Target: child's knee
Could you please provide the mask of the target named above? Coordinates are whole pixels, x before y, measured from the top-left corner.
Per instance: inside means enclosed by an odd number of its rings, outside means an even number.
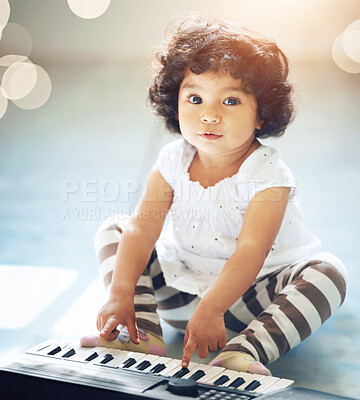
[[[345,298],[347,286],[347,277],[345,268],[327,260],[313,260],[308,263],[304,269],[293,277],[296,279],[297,275],[305,281],[312,283],[316,288],[322,292],[331,304],[336,298],[338,298],[338,307],[342,304]]]
[[[342,304],[345,298],[346,294],[347,287],[346,278],[337,267],[330,263],[326,261],[322,261],[317,267],[316,265],[316,269],[328,278],[336,288],[338,291],[340,295],[341,299],[340,305]]]
[[[334,268],[338,271],[343,278],[345,282],[346,285],[348,281],[348,276],[347,271],[344,265],[340,259],[334,255],[330,253],[324,252],[322,252],[316,255],[316,259],[322,260],[324,262],[331,265]]]
[[[115,235],[117,239],[120,239],[122,233],[125,227],[128,222],[130,217],[126,214],[118,214],[110,216],[103,221],[102,222],[97,230],[94,239],[94,244],[97,249],[100,238],[105,231],[111,231]]]

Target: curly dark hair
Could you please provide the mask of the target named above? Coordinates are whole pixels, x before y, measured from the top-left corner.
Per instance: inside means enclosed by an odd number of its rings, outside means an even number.
[[[287,58],[274,41],[260,34],[239,26],[232,22],[224,20],[211,21],[200,17],[188,17],[176,26],[171,38],[166,44],[166,50],[157,52],[155,56],[155,61],[152,65],[153,71],[153,82],[149,89],[148,99],[156,115],[164,116],[166,128],[171,132],[181,133],[177,117],[178,113],[178,93],[187,68],[198,75],[206,71],[218,71],[230,73],[234,79],[242,78],[243,90],[254,95],[257,101],[258,111],[258,117],[262,124],[261,129],[255,129],[255,137],[262,138],[282,135],[292,119],[294,112],[294,104],[292,98],[292,87],[288,81],[289,64]]]

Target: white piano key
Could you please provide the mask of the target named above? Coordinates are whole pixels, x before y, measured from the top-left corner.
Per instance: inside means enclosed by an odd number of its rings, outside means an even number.
[[[117,365],[127,357],[128,353],[132,353],[130,352],[126,352],[118,349],[110,348],[104,348],[105,350],[106,351],[102,352],[100,356],[93,360],[88,363],[91,364],[103,366],[110,366],[117,367]],[[105,364],[102,364],[101,362],[107,354],[111,354],[114,358],[114,359]]]
[[[238,387],[238,389],[243,390],[248,390],[251,392],[255,392],[257,388],[258,389],[259,389],[265,380],[265,383],[272,380],[273,382],[277,380],[277,378],[273,379],[275,378],[272,376],[270,376],[253,374],[252,373],[253,379],[248,382],[246,382],[242,385]],[[257,381],[261,384],[255,389],[246,389],[246,388],[250,383],[254,381],[255,380]],[[271,379],[266,379],[269,378]]]
[[[238,378],[243,378],[245,382],[239,386],[237,386],[237,389],[242,390],[254,380],[261,380],[264,376],[265,375],[253,374],[242,372],[237,372],[237,374],[233,376],[230,380],[231,381],[226,382],[223,386],[227,387],[231,387],[233,382]]]
[[[120,363],[116,364],[117,367],[122,368],[123,368],[125,362],[130,358],[132,358],[137,362],[147,355],[145,353],[133,352],[129,352],[129,353],[126,358],[121,361]],[[126,369],[128,369],[127,367]]]
[[[225,370],[225,368],[216,366],[211,366],[210,368],[206,370],[206,372],[205,376],[199,379],[198,382],[201,383],[212,383],[219,377],[220,377]]]
[[[32,347],[26,351],[26,353],[31,354],[37,354],[39,351],[44,349],[48,347],[54,343],[59,341],[60,340],[56,338],[52,338]]]
[[[174,369],[178,368],[181,364],[182,360],[176,359],[171,359],[164,365],[166,365],[166,369],[163,370],[158,373],[159,375],[166,376],[170,376]]]
[[[209,380],[205,383],[211,384],[213,383],[219,378],[223,375],[224,375],[228,376],[231,381],[231,378],[238,374],[240,372],[236,371],[227,369],[224,369],[220,374]],[[225,384],[221,385],[216,385],[219,386],[224,386],[229,382],[228,380]],[[215,368],[223,368],[221,367],[212,367]]]
[[[35,354],[39,355],[52,357],[56,355],[57,354],[51,355],[48,354],[58,347],[59,347],[62,349],[66,347],[70,342],[67,340],[59,340],[61,341],[56,341],[50,345],[36,352],[38,353]]]
[[[60,346],[61,348],[61,350],[55,354],[48,357],[58,358],[61,359],[66,353],[73,349],[76,352],[80,347],[80,345],[76,343],[69,342],[68,344],[64,346]],[[48,353],[50,350],[50,345],[47,351]],[[57,347],[57,345],[54,346]]]
[[[266,378],[266,375],[254,374],[250,374],[252,379],[251,378],[249,382],[247,382],[241,386],[238,387],[238,389],[243,390],[253,381],[256,380],[260,382],[261,385],[262,381]]]
[[[142,362],[147,361],[148,361],[152,364],[143,371],[147,372],[155,365],[157,364],[157,359],[160,358],[159,356],[150,354],[146,354],[145,357],[141,358],[137,363],[127,369],[131,370],[135,370],[138,371],[137,366],[139,366]],[[141,370],[140,372],[142,372]]]
[[[246,379],[246,382],[242,385],[237,387],[237,389],[241,390],[245,390],[245,389],[249,384],[255,380],[259,381],[261,385],[262,380],[266,377],[265,375],[255,374],[248,374],[252,377],[247,381]]]
[[[230,387],[233,381],[234,381],[238,378],[241,377],[245,380],[244,381],[249,383],[252,381],[245,375],[244,374],[246,373],[241,373],[237,371],[230,379],[230,380],[223,384],[222,386],[226,387]]]
[[[152,367],[150,367],[150,369],[159,364],[163,364],[165,365],[174,360],[174,359],[167,357],[166,357],[160,356],[162,357],[158,357],[158,360],[157,358],[155,362],[154,360]]]
[[[96,352],[99,356],[92,361],[99,359],[100,356],[108,350],[107,348],[98,346],[100,347],[81,347],[77,350],[75,355],[68,359],[70,361],[75,361],[83,363],[88,363],[90,362],[85,360],[91,355]]]
[[[260,393],[269,393],[273,391],[291,386],[294,382],[295,381],[291,380],[280,378],[282,379],[280,379],[269,386],[262,392]]]
[[[211,368],[211,366],[206,364],[199,364],[195,367],[191,369],[189,368],[187,368],[191,371],[189,373],[183,376],[183,379],[188,379],[195,373],[200,370],[204,371],[205,372]],[[204,379],[204,376],[203,377]]]
[[[180,362],[179,363],[177,367],[170,372],[169,376],[173,377],[176,373],[182,369],[182,365],[181,367],[182,360],[176,360]],[[187,368],[190,372],[200,364],[193,362],[189,362],[189,364]]]
[[[112,354],[114,358],[114,359],[105,364],[101,364],[99,365],[106,366],[116,368],[118,368],[121,363],[126,360],[131,352],[129,351],[121,350],[117,350],[117,352],[113,352]],[[106,353],[107,355],[107,352],[105,352],[102,354],[102,360],[104,357]],[[98,362],[102,361],[99,359],[98,358]]]
[[[279,381],[280,378],[275,377],[271,376],[265,376],[260,382],[261,385],[253,391],[257,393],[262,393],[269,387],[278,381]]]

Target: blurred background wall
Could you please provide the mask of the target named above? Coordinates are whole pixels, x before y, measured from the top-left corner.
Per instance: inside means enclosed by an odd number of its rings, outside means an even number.
[[[331,178],[331,188],[349,178],[344,170],[352,161],[358,166],[357,148],[359,119],[355,117],[359,98],[359,75],[345,72],[336,66],[332,58],[332,44],[349,24],[360,17],[360,4],[358,0],[293,0],[229,0],[222,2],[215,0],[182,1],[146,0],[112,0],[104,14],[95,19],[84,19],[74,14],[65,0],[10,0],[10,18],[0,43],[0,56],[26,53],[33,63],[40,65],[48,74],[52,84],[50,98],[42,107],[31,110],[20,109],[11,100],[0,122],[0,262],[9,264],[64,265],[79,267],[93,266],[92,236],[96,227],[106,214],[120,209],[131,211],[139,197],[148,172],[162,144],[173,138],[163,130],[161,122],[152,116],[145,103],[150,77],[149,70],[153,54],[163,37],[164,31],[172,19],[192,11],[202,14],[228,17],[249,27],[269,34],[276,39],[292,62],[292,76],[297,88],[298,116],[283,138],[276,142],[276,146],[286,148],[285,158],[295,170],[299,183],[304,186],[301,192],[305,206],[309,205],[309,222],[328,233],[327,227],[323,224],[329,216],[320,221],[323,205],[314,192],[320,190],[319,181],[327,175],[326,169],[334,163],[337,183]],[[303,171],[313,171],[302,182]],[[313,160],[324,160],[314,169]],[[109,193],[102,195],[105,186]]]
[[[57,67],[73,67],[81,64],[102,65],[117,62],[146,62],[161,39],[165,28],[173,17],[192,11],[207,15],[216,15],[230,18],[255,29],[266,32],[275,37],[281,46],[294,60],[304,62],[327,62],[331,57],[331,48],[334,40],[348,25],[358,17],[359,5],[358,0],[304,0],[300,1],[272,0],[229,0],[222,2],[215,0],[204,0],[192,1],[134,0],[126,2],[122,0],[112,0],[108,9],[99,18],[89,19],[78,18],[71,10],[66,0],[10,0],[11,10],[10,22],[19,23],[28,30],[33,40],[32,58]]]

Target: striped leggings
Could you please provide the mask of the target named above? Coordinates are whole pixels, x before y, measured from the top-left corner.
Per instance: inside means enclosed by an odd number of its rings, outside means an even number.
[[[250,354],[265,365],[274,361],[294,347],[318,329],[340,306],[345,299],[347,275],[345,268],[339,259],[328,253],[319,253],[316,257],[291,264],[257,279],[242,297],[232,305],[224,315],[228,341],[226,347],[222,350],[242,351]],[[188,322],[200,300],[198,296],[183,292],[166,285],[156,253],[154,249],[146,267],[137,284],[134,298],[136,321],[139,328],[161,336],[160,317],[175,328],[184,333]],[[100,266],[100,272],[106,289],[109,290],[114,266],[118,243],[125,225],[129,218],[125,215],[118,215],[105,220],[99,228],[95,237],[95,247]]]

